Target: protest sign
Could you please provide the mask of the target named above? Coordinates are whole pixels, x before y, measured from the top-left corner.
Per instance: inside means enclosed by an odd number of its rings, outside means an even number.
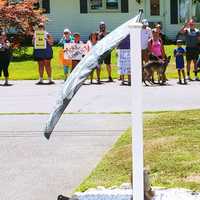
[[[34,43],[35,49],[46,49],[46,42],[45,35],[45,31],[36,31],[35,34],[35,45]]]
[[[64,59],[67,60],[81,60],[86,53],[87,52],[86,45],[83,43],[67,43],[66,45],[65,43],[64,50]]]

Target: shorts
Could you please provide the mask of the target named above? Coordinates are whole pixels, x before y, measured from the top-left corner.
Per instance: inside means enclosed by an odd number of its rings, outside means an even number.
[[[69,71],[69,67],[68,66],[64,66],[64,74],[67,74]]]
[[[198,48],[193,47],[195,48],[187,47],[186,48],[186,59],[187,61],[196,60],[197,61],[198,60],[199,52]]]
[[[111,52],[109,52],[105,53],[101,58],[100,57],[99,64],[103,64],[103,63],[107,65],[110,65],[111,63]]]
[[[176,66],[177,71],[178,70],[180,70],[184,69],[185,66],[183,65],[180,65]]]
[[[36,61],[51,60],[53,57],[53,51],[51,47],[47,47],[46,49],[34,49],[34,54],[33,52],[34,58],[35,62]]]

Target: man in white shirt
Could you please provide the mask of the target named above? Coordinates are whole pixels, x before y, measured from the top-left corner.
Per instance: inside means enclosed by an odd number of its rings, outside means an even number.
[[[143,19],[142,22],[143,25],[141,33],[141,39],[142,55],[142,63],[147,63],[148,61],[148,43],[149,39],[153,38],[152,37],[152,32],[151,28],[147,27],[149,26],[148,20],[147,22],[147,19]]]

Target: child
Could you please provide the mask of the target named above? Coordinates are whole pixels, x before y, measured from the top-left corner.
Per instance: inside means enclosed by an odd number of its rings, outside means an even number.
[[[176,67],[178,71],[178,73],[179,79],[178,84],[182,84],[181,73],[182,71],[183,80],[184,84],[187,84],[185,75],[184,66],[185,68],[184,59],[185,52],[186,52],[184,48],[182,48],[182,42],[181,40],[177,40],[177,48],[174,50],[174,54],[176,62]]]
[[[90,34],[89,39],[86,45],[87,47],[87,48],[88,53],[97,42],[98,40],[98,33],[94,32]],[[102,83],[100,81],[100,65],[98,65],[96,66],[97,80],[97,84],[98,84]],[[92,85],[93,81],[93,75],[94,69],[91,73],[90,78],[91,78],[90,82]]]
[[[70,43],[72,43],[74,38],[73,38],[69,29],[64,29],[63,37],[61,39],[59,43],[59,46],[60,44],[63,48],[64,49],[65,44]],[[64,60],[64,53],[62,49],[61,56],[63,62],[64,76],[65,77],[64,81],[66,81],[69,73],[69,69],[70,61],[72,60]]]
[[[83,44],[83,43],[80,39],[80,34],[77,32],[73,34],[74,38],[74,39],[73,43],[79,44]],[[73,70],[80,61],[81,60],[72,60],[72,70],[70,71],[74,71]]]
[[[118,54],[118,60],[119,72],[121,79],[121,85],[125,85],[124,75],[128,75],[128,85],[131,85],[131,75],[130,58],[130,35],[129,35],[119,44],[118,49],[119,49]]]
[[[5,33],[3,33],[5,32],[1,33],[0,38],[0,78],[3,70],[5,81],[4,85],[6,86],[10,85],[8,83],[9,72],[8,74],[8,69],[11,57],[10,46],[11,46],[9,40],[8,42],[7,37]]]

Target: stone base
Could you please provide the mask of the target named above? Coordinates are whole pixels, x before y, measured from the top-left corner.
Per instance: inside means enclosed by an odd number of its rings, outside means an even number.
[[[130,189],[92,189],[82,193],[76,193],[75,196],[76,197],[80,200],[130,200],[132,196],[132,190]],[[195,193],[188,190],[182,189],[154,189],[155,193],[155,198],[154,196],[153,200],[200,200],[200,193]]]

